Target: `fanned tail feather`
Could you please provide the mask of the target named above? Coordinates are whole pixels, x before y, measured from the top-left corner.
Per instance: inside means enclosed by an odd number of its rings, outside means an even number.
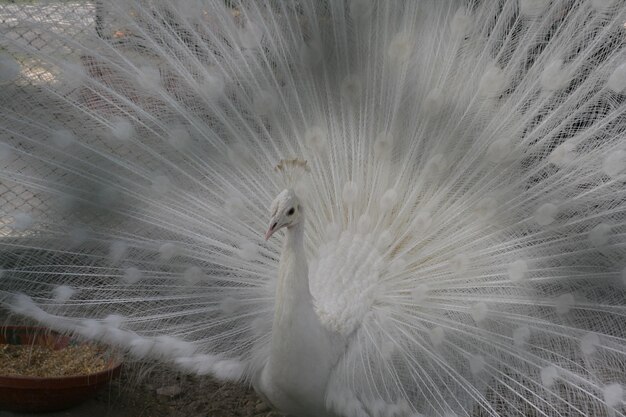
[[[2,44],[0,78],[0,150],[3,211],[0,226],[0,302],[13,313],[31,317],[55,329],[116,345],[136,359],[157,358],[194,373],[250,382],[263,368],[269,355],[280,244],[263,240],[271,200],[286,185],[296,183],[307,210],[306,241],[312,293],[321,323],[348,341],[327,385],[326,406],[342,416],[514,416],[625,416],[626,300],[626,9],[620,0],[536,0],[383,2],[379,1],[224,2],[187,0],[179,2],[112,1],[96,6],[106,22],[90,22],[81,33],[68,33],[62,22],[27,23],[37,9],[4,6],[2,13],[21,17]],[[25,40],[32,31],[51,45],[64,45],[57,52]],[[282,175],[273,169],[280,160],[285,168]]]

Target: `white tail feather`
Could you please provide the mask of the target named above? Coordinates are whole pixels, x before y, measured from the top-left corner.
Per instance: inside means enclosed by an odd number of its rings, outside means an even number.
[[[309,171],[299,185],[307,215],[305,239],[311,290],[319,320],[346,344],[315,406],[343,416],[455,415],[625,416],[623,389],[626,379],[626,141],[626,9],[620,0],[372,1],[229,2],[196,0],[143,2],[117,0],[72,8],[65,4],[5,5],[0,12],[4,36],[0,56],[0,198],[3,205],[0,224],[0,303],[14,313],[35,319],[50,327],[120,347],[131,356],[172,362],[187,371],[224,379],[256,381],[269,360],[280,246],[278,240],[263,241],[270,202],[279,191],[301,177],[303,159]],[[291,160],[283,179],[272,170],[280,160]],[[46,16],[59,16],[59,21],[36,19],[47,6]],[[34,33],[47,44],[29,41]]]

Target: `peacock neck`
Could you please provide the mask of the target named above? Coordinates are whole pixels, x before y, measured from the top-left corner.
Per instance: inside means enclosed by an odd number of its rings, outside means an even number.
[[[260,391],[268,401],[289,414],[303,416],[324,416],[323,407],[327,382],[336,357],[328,332],[322,326],[315,310],[309,286],[308,268],[304,247],[304,223],[301,219],[299,223],[287,229],[283,250],[281,255],[275,301],[275,311],[269,361],[263,371]]]
[[[304,248],[304,218],[298,223],[286,229],[286,235],[283,246],[279,267],[279,272],[276,299],[277,300],[275,322],[282,319],[284,314],[289,314],[302,303],[312,308],[312,299],[309,286],[308,265]]]

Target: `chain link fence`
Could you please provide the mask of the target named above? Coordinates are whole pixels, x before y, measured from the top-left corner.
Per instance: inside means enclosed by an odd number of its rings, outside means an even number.
[[[53,0],[0,0],[0,59],[4,53],[20,64],[20,74],[18,78],[0,86],[0,238],[19,238],[36,236],[42,232],[80,241],[86,230],[114,226],[117,231],[136,230],[137,224],[123,224],[124,219],[112,215],[113,210],[102,210],[66,199],[73,189],[84,193],[75,200],[87,200],[85,189],[107,201],[114,199],[103,185],[106,181],[86,182],[84,178],[107,166],[105,161],[95,158],[96,153],[131,162],[158,176],[162,168],[138,146],[143,145],[158,153],[163,145],[153,134],[144,134],[136,144],[101,138],[110,131],[103,127],[102,132],[86,131],[78,117],[95,116],[111,124],[127,106],[122,99],[114,99],[114,94],[126,98],[139,108],[154,109],[161,105],[158,99],[145,94],[133,93],[134,86],[107,64],[108,54],[123,53],[139,67],[153,68],[165,87],[174,78],[168,77],[157,54],[143,46],[140,37],[123,25],[132,19],[148,31],[156,29],[135,14],[131,6],[106,0],[77,1]],[[83,146],[72,146],[70,150],[53,144],[55,131],[67,129],[70,125]],[[171,160],[173,164],[185,165],[183,154],[180,160]],[[197,113],[203,110],[195,103],[190,103]],[[187,42],[186,33],[181,28],[180,37]],[[177,28],[176,21],[168,22],[168,27]],[[181,3],[171,1],[170,7],[179,7]],[[84,114],[76,110],[82,107],[88,110]],[[80,76],[91,82],[81,83]],[[63,190],[55,194],[55,187]]]
[[[62,38],[69,35],[77,41],[92,34],[96,29],[96,22],[102,22],[97,13],[101,11],[102,7],[93,2],[46,1],[24,2],[26,1],[6,2],[0,1],[0,49],[4,49],[10,54],[22,65],[21,83],[29,83],[48,82],[52,81],[52,76],[37,60],[35,56],[27,56],[21,51],[30,50],[33,54],[40,53],[66,59],[74,55],[75,51]],[[64,35],[59,37],[54,35]]]
[[[38,158],[37,153],[42,151],[27,138],[40,138],[44,130],[67,124],[63,117],[67,117],[59,107],[65,98],[75,99],[83,93],[77,83],[72,90],[58,88],[59,80],[64,77],[60,68],[52,64],[51,59],[84,67],[84,59],[79,48],[72,48],[73,43],[81,44],[97,36],[105,39],[113,33],[112,20],[109,16],[107,29],[104,30],[105,2],[48,0],[36,1],[12,1],[0,0],[0,58],[7,55],[20,65],[19,77],[0,87],[0,167],[6,174],[0,180],[0,238],[21,238],[38,234],[29,226],[34,223],[62,226],[70,223],[78,225],[68,238],[79,240],[84,232],[79,225],[99,227],[109,220],[105,214],[75,207],[77,202],[55,200],[39,181],[46,180],[61,182],[71,188],[80,179],[67,177],[67,169],[55,164],[52,157]]]
[[[93,31],[95,6],[90,2],[5,2],[0,2],[0,53],[9,55],[21,66],[19,77],[8,85],[1,86],[4,90],[2,107],[16,115],[29,116],[29,100],[32,96],[41,93],[40,84],[53,82],[53,74],[35,58],[37,52],[65,57],[72,54],[71,50],[53,35],[66,32],[78,37],[88,31]],[[0,180],[0,204],[2,216],[0,218],[0,236],[9,237],[23,234],[20,229],[25,229],[31,219],[50,212],[51,206],[35,191],[15,182]],[[15,152],[15,147],[26,150],[28,145],[6,130],[1,136],[2,141],[0,153],[3,169],[27,175],[51,175],[49,167],[34,165],[19,152]],[[26,50],[34,51],[34,54],[25,54]]]

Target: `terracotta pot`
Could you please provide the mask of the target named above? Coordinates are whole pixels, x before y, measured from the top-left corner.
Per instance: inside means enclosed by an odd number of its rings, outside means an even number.
[[[119,358],[112,354],[108,361],[106,369],[101,372],[83,375],[59,377],[6,376],[0,375],[0,409],[15,411],[55,411],[65,409],[78,404],[95,395],[97,391],[120,373],[121,363]],[[0,344],[12,344],[45,345],[57,350],[76,342],[70,337],[60,335],[44,328],[21,326],[8,326],[0,328]]]

